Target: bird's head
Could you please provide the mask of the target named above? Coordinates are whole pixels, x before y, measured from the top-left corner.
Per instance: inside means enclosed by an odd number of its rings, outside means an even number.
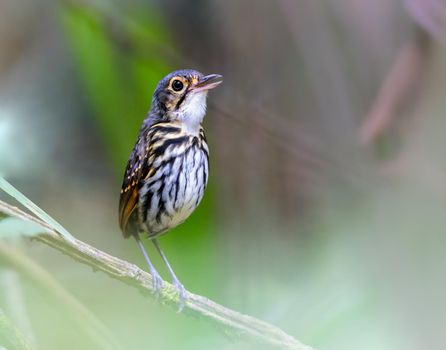
[[[199,126],[202,121],[206,111],[206,102],[207,92],[219,85],[222,81],[222,76],[217,74],[204,75],[198,71],[192,70],[179,70],[171,73],[161,80],[158,84],[153,96],[152,105],[152,111],[155,111],[162,118],[171,121],[179,121],[192,130],[198,130]]]

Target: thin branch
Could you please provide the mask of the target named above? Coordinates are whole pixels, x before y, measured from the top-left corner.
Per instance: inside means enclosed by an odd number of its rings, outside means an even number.
[[[33,222],[41,226],[45,232],[33,238],[46,244],[68,255],[78,261],[92,267],[94,271],[100,270],[111,277],[136,288],[144,295],[153,297],[153,285],[151,275],[135,265],[108,254],[77,239],[68,240],[44,222],[0,200],[0,211],[7,215]],[[277,346],[284,349],[307,350],[312,350],[312,348],[303,344],[277,327],[262,321],[227,308],[199,295],[188,293],[188,297],[183,314],[190,315],[206,319],[225,331],[228,335],[248,337],[255,341]],[[164,287],[157,298],[162,304],[178,309],[178,295],[171,284],[164,282]]]
[[[413,38],[401,48],[388,74],[379,90],[376,98],[359,130],[359,141],[364,145],[369,145],[376,141],[394,123],[398,116],[398,111],[405,103],[410,102],[409,98],[421,81],[423,73],[427,66],[432,40],[421,28],[417,28],[415,37]]]

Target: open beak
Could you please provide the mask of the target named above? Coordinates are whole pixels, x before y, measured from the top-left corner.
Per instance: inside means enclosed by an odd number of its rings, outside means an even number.
[[[208,90],[212,89],[216,87],[220,84],[222,83],[222,75],[216,74],[212,74],[202,77],[192,88],[192,90],[196,92],[201,91]]]

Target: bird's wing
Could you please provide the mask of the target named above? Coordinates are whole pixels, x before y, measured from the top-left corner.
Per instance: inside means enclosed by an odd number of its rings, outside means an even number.
[[[139,198],[139,191],[141,180],[146,178],[149,175],[151,166],[148,163],[148,150],[145,148],[148,143],[146,142],[147,132],[141,132],[133,149],[126,168],[122,185],[119,206],[119,221],[120,227],[125,237],[128,237],[133,234],[137,233],[137,209]]]

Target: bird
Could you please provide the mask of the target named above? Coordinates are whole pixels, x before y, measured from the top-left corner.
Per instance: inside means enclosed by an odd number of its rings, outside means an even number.
[[[145,235],[152,242],[168,269],[172,279],[172,284],[178,293],[181,312],[187,299],[187,291],[176,275],[158,242],[158,238],[186,220],[198,206],[203,197],[208,180],[209,168],[209,151],[202,123],[206,113],[207,97],[208,91],[218,86],[222,81],[222,76],[218,74],[205,75],[191,68],[172,72],[159,81],[153,95],[150,108],[142,124],[135,144],[131,152],[125,171],[119,201],[119,224],[124,238],[133,237],[147,262],[153,282],[153,292],[158,295],[163,287],[163,279],[155,268],[141,240],[141,235]]]

